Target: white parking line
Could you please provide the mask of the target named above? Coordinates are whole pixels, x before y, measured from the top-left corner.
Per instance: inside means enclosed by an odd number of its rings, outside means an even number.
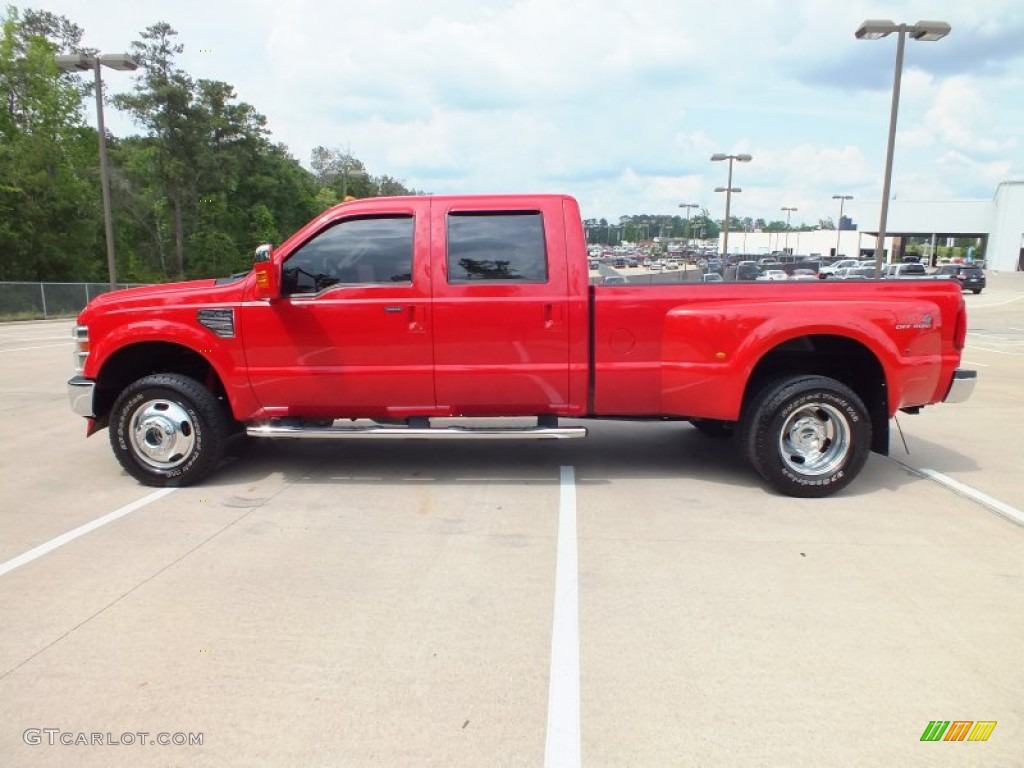
[[[6,349],[0,349],[0,353],[34,350],[52,348],[67,346],[68,343],[72,343],[70,339],[69,341],[62,344],[52,344],[29,347]]]
[[[1024,524],[1024,512],[1010,505],[998,500],[941,473],[930,469],[921,469],[917,471],[933,480],[979,503],[1000,515],[1020,524]]]
[[[69,341],[73,340],[70,334],[55,337],[51,336],[6,336],[0,335],[0,343],[9,342],[32,341],[54,341],[58,340]]]
[[[136,501],[59,536],[12,559],[0,564],[0,577],[88,533],[129,514],[173,492],[176,488],[164,488],[155,491]]]
[[[576,494],[573,466],[562,466],[560,472],[560,494],[552,648],[549,687],[549,701],[544,768],[580,768],[581,760],[580,691]]]
[[[999,354],[1014,356],[1024,356],[1024,353],[1018,352],[1012,352],[984,347],[974,344],[969,343],[964,347],[967,348]]]

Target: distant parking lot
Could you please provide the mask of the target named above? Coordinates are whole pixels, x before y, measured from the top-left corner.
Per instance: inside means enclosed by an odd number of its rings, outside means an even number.
[[[0,325],[3,470],[0,536],[0,766],[249,766],[537,766],[554,753],[583,766],[1019,765],[1024,741],[1024,540],[1021,441],[1024,430],[1024,274],[991,274],[984,294],[965,294],[971,315],[965,362],[982,376],[971,401],[900,417],[889,458],[874,456],[850,489],[824,500],[791,499],[768,492],[729,441],[710,440],[685,423],[593,423],[588,440],[559,443],[273,443],[253,445],[198,488],[153,492],[123,474],[110,452],[105,432],[86,440],[83,420],[69,413],[64,384],[71,373],[70,321]],[[997,722],[986,743],[923,743],[922,733],[935,720]]]

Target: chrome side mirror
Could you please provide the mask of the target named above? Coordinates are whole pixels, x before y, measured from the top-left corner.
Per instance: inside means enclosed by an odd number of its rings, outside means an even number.
[[[271,253],[272,255],[273,245],[266,243],[258,246],[255,251],[253,259],[254,263],[266,262],[270,261]]]

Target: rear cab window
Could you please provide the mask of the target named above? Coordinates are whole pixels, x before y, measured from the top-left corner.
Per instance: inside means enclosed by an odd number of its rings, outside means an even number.
[[[454,212],[448,214],[447,229],[447,265],[448,281],[453,284],[492,281],[527,283],[546,283],[549,277],[543,218],[539,211],[511,212]]]

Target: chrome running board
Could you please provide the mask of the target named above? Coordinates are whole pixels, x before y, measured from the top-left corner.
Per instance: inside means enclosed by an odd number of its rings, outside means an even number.
[[[246,428],[246,435],[253,437],[276,438],[325,439],[482,439],[488,440],[540,439],[569,439],[587,437],[587,428],[536,427],[480,428],[456,426],[436,428],[422,428],[379,426],[353,427],[312,427],[261,425]]]

